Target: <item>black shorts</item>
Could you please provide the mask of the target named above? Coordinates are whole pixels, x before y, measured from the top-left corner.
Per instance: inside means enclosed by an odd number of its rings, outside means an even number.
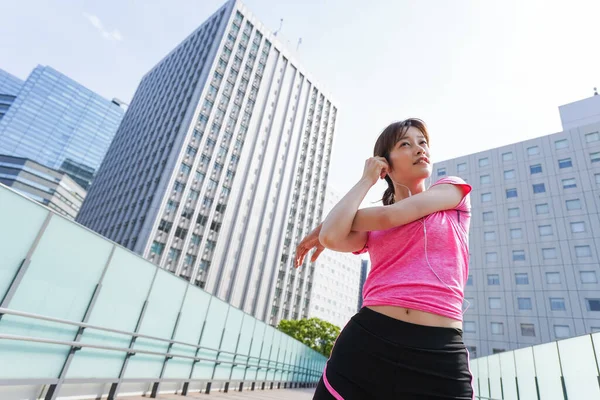
[[[453,399],[470,400],[474,398],[468,352],[462,340],[462,330],[453,328],[435,327],[412,324],[389,317],[365,307],[350,320],[337,339],[316,390],[313,399],[319,400],[408,399]]]

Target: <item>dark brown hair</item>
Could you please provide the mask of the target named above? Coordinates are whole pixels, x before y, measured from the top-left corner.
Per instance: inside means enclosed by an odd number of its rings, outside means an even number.
[[[403,121],[394,122],[384,129],[378,138],[375,144],[373,153],[375,157],[384,157],[391,167],[391,163],[389,156],[390,152],[393,148],[406,134],[409,128],[413,126],[421,131],[421,132],[429,144],[429,136],[426,125],[422,120],[415,118],[410,118]],[[388,184],[388,188],[385,191],[381,200],[384,205],[390,205],[395,203],[394,196],[395,192],[394,185],[390,177],[386,175],[385,179]]]

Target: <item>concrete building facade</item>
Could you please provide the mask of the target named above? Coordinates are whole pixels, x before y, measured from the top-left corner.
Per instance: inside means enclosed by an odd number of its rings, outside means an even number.
[[[223,6],[143,77],[78,218],[79,222],[260,319],[275,324],[281,319],[306,317],[313,284],[314,264],[296,270],[292,267],[294,246],[321,218],[337,112],[335,103],[288,49],[240,1],[231,0]]]
[[[569,128],[561,132],[437,163],[433,170],[433,180],[449,175],[460,176],[473,186],[470,243],[470,273],[465,295],[471,304],[464,316],[465,340],[474,356],[482,356],[600,330],[600,253],[600,218],[600,121]]]

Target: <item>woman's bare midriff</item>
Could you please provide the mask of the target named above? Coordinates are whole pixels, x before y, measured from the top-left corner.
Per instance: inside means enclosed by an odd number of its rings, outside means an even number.
[[[381,305],[379,306],[368,306],[368,308],[372,310],[390,317],[396,319],[406,322],[421,325],[439,327],[445,327],[462,329],[462,322],[454,319],[435,314],[417,310],[394,306]]]

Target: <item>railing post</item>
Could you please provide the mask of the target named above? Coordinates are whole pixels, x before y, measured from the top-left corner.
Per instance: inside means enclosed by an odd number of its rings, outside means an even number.
[[[173,341],[175,338],[179,324],[182,313],[182,311],[190,285],[187,285],[181,303],[172,332],[170,339],[171,341],[168,346],[166,353],[170,355],[173,345]],[[160,387],[160,381],[164,376],[168,360],[173,358],[169,356],[165,356],[159,377],[159,381],[154,382],[150,398],[156,398],[158,394]]]
[[[200,332],[194,357],[198,357],[198,353],[199,353],[202,340],[204,331],[206,326],[206,321],[212,300],[213,296],[211,296],[210,295],[208,304],[206,310],[202,327]],[[190,370],[189,378],[190,380],[193,378],[193,374],[197,360],[193,360]],[[187,396],[187,391],[186,394]]]
[[[108,400],[116,400],[120,386],[122,382],[127,367],[130,359],[135,353],[133,350],[137,337],[137,332],[138,334],[140,329],[148,306],[149,300],[148,300],[158,273],[158,267],[156,267],[155,272],[150,285],[137,322],[135,327],[134,334],[130,341],[129,348],[131,351],[127,353],[125,357],[118,377],[118,381],[112,384],[108,396]]]

